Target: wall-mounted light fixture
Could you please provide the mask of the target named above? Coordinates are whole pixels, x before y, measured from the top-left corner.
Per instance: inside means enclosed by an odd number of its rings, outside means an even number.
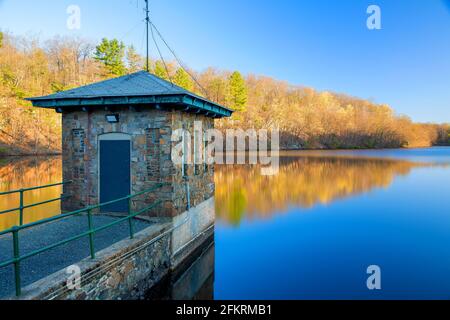
[[[119,121],[119,115],[117,114],[108,114],[110,115],[106,115],[106,121],[110,123],[118,123]]]

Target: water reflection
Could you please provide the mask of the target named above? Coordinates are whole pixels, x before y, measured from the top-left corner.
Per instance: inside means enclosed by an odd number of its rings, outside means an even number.
[[[171,300],[214,300],[214,273],[215,251],[214,243],[211,243],[189,267],[186,271],[173,282],[170,291],[171,292],[170,297]]]
[[[312,153],[304,152],[281,157],[279,174],[272,176],[261,176],[260,171],[260,166],[242,165],[216,165],[215,181],[216,187],[216,210],[218,218],[230,224],[238,225],[243,218],[250,219],[269,217],[276,212],[285,211],[292,206],[303,208],[310,208],[317,204],[329,204],[337,200],[369,192],[377,188],[388,188],[397,176],[407,176],[413,168],[430,166],[434,165],[429,163],[377,158],[346,156],[322,156],[317,152]]]
[[[145,299],[148,300],[214,300],[215,250],[215,246],[214,241],[205,244],[201,252],[194,258],[192,262],[184,266],[182,270],[178,270],[167,278],[163,282],[146,294]]]
[[[0,159],[0,191],[6,191],[61,182],[62,180],[62,163],[60,157],[17,157],[12,158]],[[60,213],[60,201],[55,202],[24,210],[24,222],[27,223],[53,216]],[[58,186],[44,189],[29,191],[24,194],[24,203],[29,204],[60,197],[61,191],[61,186]],[[19,206],[19,195],[16,194],[0,196],[0,211],[14,208]],[[19,220],[18,212],[12,212],[6,214],[0,215],[0,231],[9,228],[17,224]]]
[[[298,152],[283,158],[279,174],[272,177],[263,177],[257,168],[247,166],[217,167],[216,180],[216,201],[218,214],[224,223],[216,221],[216,253],[214,295],[215,299],[448,299],[450,290],[450,246],[450,218],[447,198],[450,193],[450,148],[431,148],[414,150],[386,150],[351,152]],[[382,290],[367,290],[367,270],[370,265],[381,266]]]
[[[182,276],[172,279],[164,289],[164,299],[216,299],[332,298],[446,298],[450,289],[449,268],[450,217],[448,211],[450,148],[432,148],[416,150],[393,150],[350,152],[295,152],[280,158],[280,172],[274,176],[261,176],[259,166],[217,166],[215,175],[216,191],[216,210],[218,218],[226,223],[217,223],[215,242]],[[61,159],[56,158],[27,158],[11,159],[0,164],[0,191],[61,181]],[[366,267],[372,264],[383,266],[383,292],[368,292],[366,285]],[[60,187],[30,193],[25,200],[29,203],[59,197]],[[25,215],[27,222],[60,212],[56,202]],[[15,223],[18,215],[0,216],[0,230]],[[0,209],[17,205],[19,199],[15,197],[0,198]],[[268,218],[286,211],[282,217],[258,223],[239,223],[245,220]],[[372,192],[379,189],[390,189],[385,192]],[[370,192],[371,197],[357,197]],[[227,224],[241,225],[230,228]],[[338,202],[341,198],[351,200]]]
[[[280,157],[280,172],[274,176],[261,176],[260,166],[240,165],[217,165],[215,174],[216,194],[216,210],[218,219],[237,226],[243,218],[252,219],[269,217],[276,212],[285,211],[291,207],[310,208],[318,204],[329,204],[337,200],[368,192],[377,188],[386,188],[394,181],[395,177],[408,175],[413,168],[431,166],[432,163],[369,157],[357,157],[353,154],[340,156],[335,152],[298,152]],[[22,157],[16,158],[0,159],[0,191],[5,191],[54,183],[62,181],[62,163],[60,157]],[[25,210],[24,221],[27,223],[52,216],[60,212],[60,202],[56,202]],[[25,204],[37,202],[59,197],[61,193],[61,186],[27,192],[25,196]],[[0,211],[19,206],[19,195],[0,196]],[[17,212],[0,215],[0,231],[17,224],[18,220]]]

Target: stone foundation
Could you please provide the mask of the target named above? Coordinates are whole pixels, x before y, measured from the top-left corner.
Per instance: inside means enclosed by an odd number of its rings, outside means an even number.
[[[172,232],[171,239],[171,243],[172,259],[171,263],[173,270],[194,251],[199,245],[198,243],[203,241],[209,234],[209,232],[214,232],[208,230],[209,227],[213,227],[215,219],[215,205],[214,198],[210,198],[210,199],[174,218],[173,221],[174,226],[180,226]]]
[[[161,223],[155,224],[136,234],[134,239],[123,240],[97,253],[95,259],[87,258],[76,264],[81,270],[81,288],[72,290],[67,287],[67,280],[70,275],[64,269],[24,288],[20,300],[46,300],[50,299],[63,300],[114,300],[121,299],[134,300],[146,298],[151,290],[170,275],[172,271],[179,269],[192,262],[188,259],[208,241],[212,241],[214,229],[214,200],[213,198],[186,212],[174,219],[169,223]],[[16,299],[15,295],[9,299]]]

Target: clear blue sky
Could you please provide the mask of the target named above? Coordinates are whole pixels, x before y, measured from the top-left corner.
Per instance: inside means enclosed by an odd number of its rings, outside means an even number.
[[[295,84],[310,86],[318,89],[340,92],[389,104],[399,113],[410,115],[416,121],[450,122],[450,0],[302,0],[150,0],[151,14],[153,20],[165,37],[183,60],[191,67],[198,70],[213,66],[223,69],[266,75]],[[78,35],[97,42],[101,37],[120,38],[127,44],[132,44],[143,53],[144,47],[143,0],[0,0],[0,28],[20,35],[33,34],[45,39],[54,35]],[[366,28],[366,10],[369,4],[378,4],[382,11],[382,30],[370,31]],[[81,30],[73,31],[66,28],[67,13],[66,9],[71,3],[81,7]],[[154,56],[156,48],[151,47]]]

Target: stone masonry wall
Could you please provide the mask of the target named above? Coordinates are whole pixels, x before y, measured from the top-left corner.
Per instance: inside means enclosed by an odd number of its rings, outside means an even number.
[[[168,184],[154,193],[134,199],[132,203],[134,210],[138,210],[160,200],[164,202],[161,206],[147,213],[151,216],[173,217],[185,211],[187,206],[186,183],[189,183],[190,195],[190,206],[195,206],[214,195],[213,166],[199,165],[190,164],[185,166],[187,172],[183,178],[181,165],[175,165],[171,159],[171,150],[178,142],[171,142],[172,131],[183,127],[189,130],[193,139],[194,121],[202,121],[203,130],[214,127],[214,120],[201,115],[196,115],[178,111],[165,111],[143,108],[139,112],[129,108],[122,108],[114,107],[113,111],[100,110],[64,112],[62,117],[63,133],[63,181],[73,180],[73,183],[64,186],[64,194],[72,196],[63,202],[62,207],[65,212],[75,210],[99,203],[99,190],[98,181],[99,173],[98,162],[99,135],[111,133],[122,133],[130,135],[132,148],[131,155],[131,166],[132,194],[148,189],[160,182]],[[111,124],[107,122],[105,116],[112,113],[119,114],[120,122]]]
[[[76,264],[80,269],[81,286],[71,288],[67,286],[69,274],[65,268],[24,288],[20,300],[47,300],[51,299],[62,300],[133,300],[144,299],[146,294],[150,290],[169,274],[171,253],[170,244],[171,239],[170,233],[166,233],[170,225],[164,225],[156,224],[145,229],[135,235],[134,239],[126,239],[98,252],[95,259],[86,258]],[[6,299],[16,300],[17,296],[13,295]]]
[[[196,133],[201,135],[199,140],[203,142],[202,148],[205,148],[203,134],[208,129],[214,128],[214,120],[200,115],[181,113],[176,113],[173,117],[173,128],[178,129],[183,128],[189,132],[191,137],[191,146],[190,150],[191,156],[191,163],[185,164],[184,177],[182,170],[181,165],[176,165],[176,169],[173,178],[173,195],[179,209],[178,214],[184,212],[188,205],[187,192],[187,183],[189,187],[190,202],[189,207],[194,207],[200,204],[214,196],[214,165],[207,165],[202,161],[198,164],[194,164],[194,124],[197,120],[202,122],[202,132]],[[172,142],[172,148],[174,148],[178,142]]]
[[[199,264],[198,256],[205,248],[209,248],[212,244],[214,233],[214,220],[210,221],[210,212],[204,208],[205,205],[214,207],[212,198],[198,207],[191,209],[192,213],[184,213],[174,219],[183,218],[183,222],[175,221],[168,223],[152,223],[145,229],[135,234],[133,239],[124,239],[96,253],[96,259],[86,258],[73,265],[80,269],[79,287],[75,285],[74,272],[65,268],[22,288],[22,295],[18,298],[14,295],[5,298],[9,300],[133,300],[153,298],[163,298],[158,294],[166,292],[167,287],[167,281],[172,275],[180,279],[186,276],[190,278],[184,281],[177,280],[178,285],[173,289],[187,291],[187,296],[175,291],[171,292],[173,299],[188,298],[193,293],[197,292],[199,287],[214,271],[214,251],[209,251],[208,258]],[[196,229],[200,225],[208,226],[198,231],[194,241],[187,241],[186,235],[191,234],[190,229]],[[188,273],[179,278],[188,269]],[[190,214],[189,220],[184,220]]]

